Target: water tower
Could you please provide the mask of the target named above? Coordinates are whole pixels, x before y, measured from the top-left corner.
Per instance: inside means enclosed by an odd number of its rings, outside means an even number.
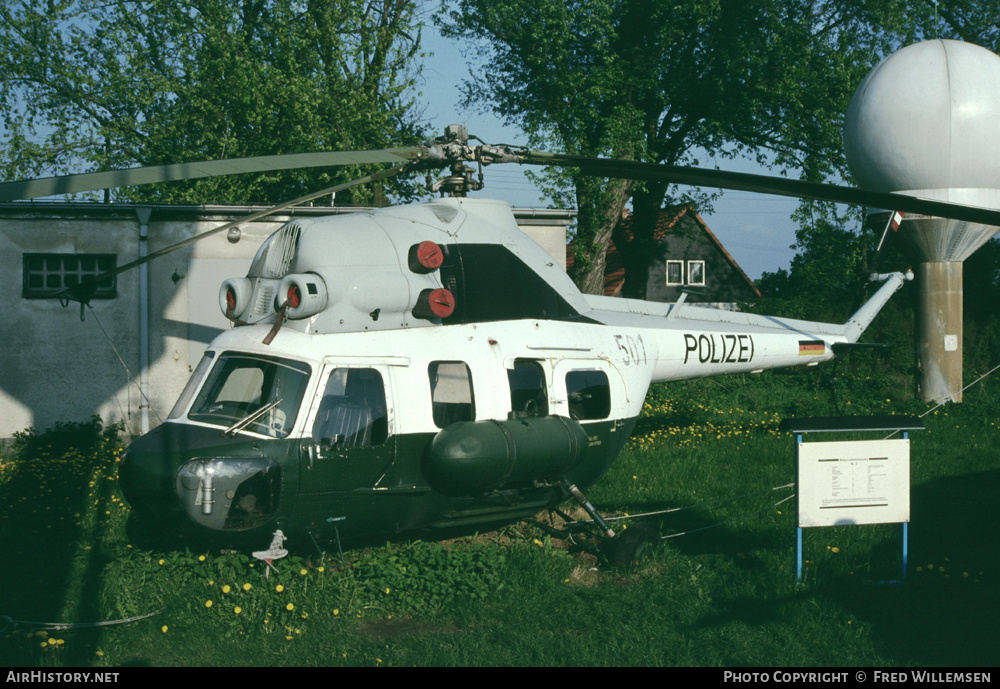
[[[863,81],[852,98],[845,121],[845,146],[848,164],[859,185],[866,189],[1000,209],[1000,57],[985,48],[954,40],[934,40],[907,46],[882,61]],[[917,329],[919,390],[924,401],[961,401],[963,329],[963,261],[995,234],[999,227],[911,214],[905,214],[896,236],[914,261],[920,300]],[[869,215],[880,215],[884,227],[891,209],[869,209]]]

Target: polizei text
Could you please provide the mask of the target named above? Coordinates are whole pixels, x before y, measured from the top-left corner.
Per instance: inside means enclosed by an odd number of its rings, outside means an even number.
[[[695,355],[700,363],[723,363],[727,364],[748,363],[753,360],[754,352],[754,341],[752,335],[742,334],[684,334],[685,350],[684,363],[687,364]]]

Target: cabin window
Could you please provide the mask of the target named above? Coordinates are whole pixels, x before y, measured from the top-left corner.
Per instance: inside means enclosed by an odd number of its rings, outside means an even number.
[[[227,427],[233,426],[247,419],[266,406],[266,411],[243,426],[246,430],[274,437],[284,437],[289,434],[294,424],[311,371],[307,364],[279,358],[229,352],[223,352],[212,369],[188,416],[192,420]]]
[[[589,420],[604,419],[608,417],[611,411],[610,388],[607,376],[603,371],[595,370],[569,371],[566,376],[566,385],[571,418],[578,420]]]
[[[335,368],[330,374],[313,424],[312,435],[314,442],[328,447],[343,448],[354,448],[380,445],[388,439],[388,420],[385,388],[381,372],[366,368]]]
[[[515,359],[514,368],[507,370],[511,394],[511,408],[513,412],[530,416],[548,416],[548,400],[544,370],[538,361],[527,359]]]
[[[666,285],[682,285],[684,281],[684,265],[683,261],[675,260],[668,260],[666,263]]]
[[[687,262],[688,278],[688,284],[703,286],[705,285],[705,260],[693,260]]]
[[[434,423],[440,429],[457,422],[475,420],[475,412],[471,373],[465,362],[455,361],[439,361],[430,363],[428,370]]]
[[[30,299],[53,298],[61,292],[79,284],[84,280],[116,268],[117,256],[113,254],[25,253],[22,260],[22,297]],[[116,278],[112,277],[100,282],[92,298],[109,299],[117,297]]]

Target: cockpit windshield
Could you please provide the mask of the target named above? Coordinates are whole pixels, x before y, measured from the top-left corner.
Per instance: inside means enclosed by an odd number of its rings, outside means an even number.
[[[294,424],[311,372],[310,366],[302,362],[259,355],[223,351],[218,358],[188,415],[188,419],[230,428],[267,407],[271,407],[238,428],[274,437],[284,437],[289,434]]]

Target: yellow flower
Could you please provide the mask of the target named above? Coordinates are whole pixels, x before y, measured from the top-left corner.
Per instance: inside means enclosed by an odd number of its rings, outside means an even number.
[[[286,610],[290,611],[294,610],[294,605],[291,603],[290,603],[286,605]]]
[[[231,589],[232,588],[228,585],[224,585],[222,589],[222,592],[225,593],[229,593]]]
[[[234,613],[238,615],[238,613],[239,615],[242,611],[241,607],[237,606],[234,609]]]
[[[161,632],[163,633],[167,633],[168,629],[168,627],[167,625],[163,625],[161,628]],[[100,652],[98,652],[99,655],[104,655]]]
[[[208,608],[212,607],[213,603],[211,600],[207,600],[205,603],[205,607]]]
[[[304,568],[300,570],[300,575],[305,575],[307,574],[307,570]]]
[[[248,582],[243,585],[243,589],[244,591],[248,591],[251,590],[252,586],[249,582]]]
[[[282,592],[284,589],[283,585],[279,584],[275,587],[276,592]]]
[[[198,559],[200,563],[201,562],[204,562],[206,558],[205,557],[204,555],[200,555]]]
[[[833,553],[839,553],[839,547],[834,547],[831,549]]]
[[[334,608],[333,613],[335,616],[339,615],[339,609],[335,609]]]
[[[159,559],[158,564],[162,566],[163,564],[164,566],[165,561],[164,559]]]

